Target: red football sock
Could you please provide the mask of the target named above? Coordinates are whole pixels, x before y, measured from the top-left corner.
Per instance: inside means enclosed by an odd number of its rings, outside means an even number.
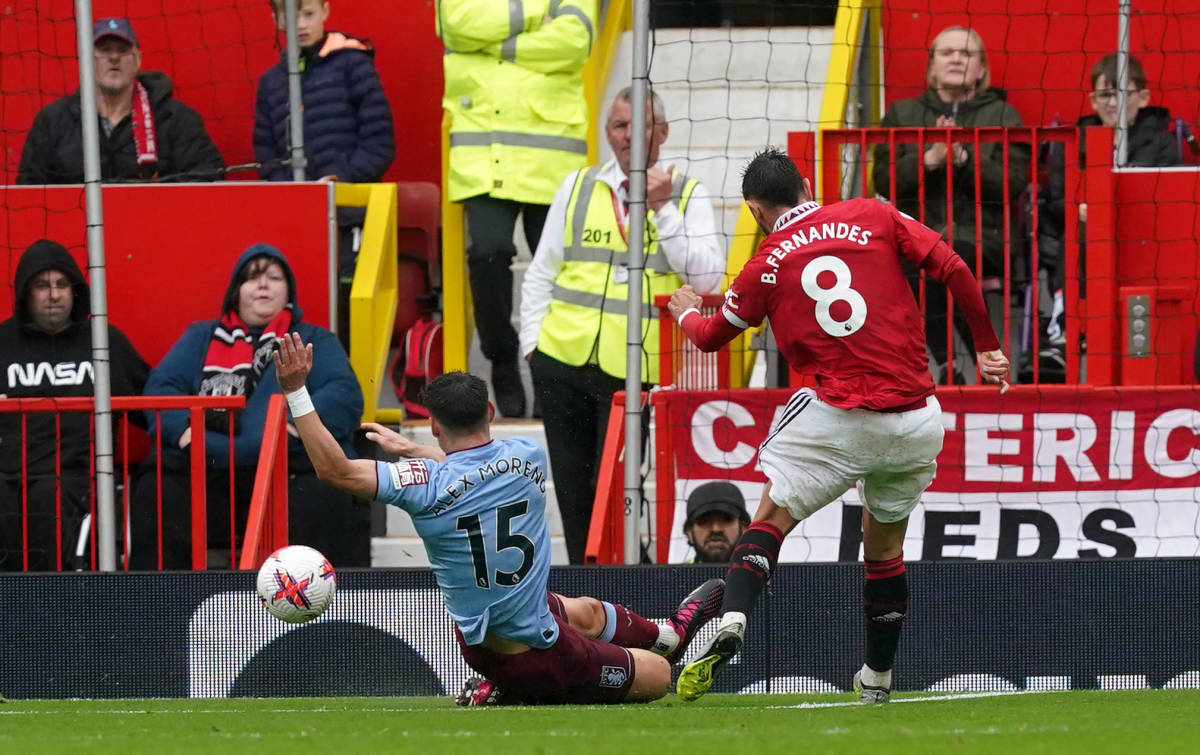
[[[631,648],[651,649],[659,639],[660,630],[659,625],[640,616],[623,606],[602,601],[606,617],[606,626],[598,638],[622,647]]]

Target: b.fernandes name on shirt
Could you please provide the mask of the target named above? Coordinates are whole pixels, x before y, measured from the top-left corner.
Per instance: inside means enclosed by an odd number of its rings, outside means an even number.
[[[792,233],[790,237],[779,241],[776,248],[769,253],[764,261],[778,270],[780,264],[789,253],[816,241],[843,239],[866,247],[873,232],[858,225],[841,222],[828,222],[813,225],[806,229],[802,228]],[[762,283],[773,284],[777,282],[776,273],[764,273],[760,276]]]
[[[452,484],[446,487],[436,500],[435,514],[439,514],[463,496],[470,488],[501,475],[512,474],[527,478],[537,486],[541,492],[545,493],[546,474],[538,465],[530,460],[517,457],[495,459],[479,467],[475,474],[468,473],[463,475]]]

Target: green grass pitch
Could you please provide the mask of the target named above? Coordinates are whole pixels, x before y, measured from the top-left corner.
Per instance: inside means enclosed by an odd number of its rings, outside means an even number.
[[[1151,691],[1088,691],[987,696],[901,694],[886,706],[861,707],[846,704],[847,696],[779,695],[711,695],[689,705],[672,696],[648,705],[479,708],[456,708],[450,699],[424,698],[231,699],[76,701],[8,701],[0,704],[0,753],[155,753],[408,753],[430,755],[442,753],[661,754],[888,753],[1157,753],[1195,752],[1200,736],[1200,691]]]

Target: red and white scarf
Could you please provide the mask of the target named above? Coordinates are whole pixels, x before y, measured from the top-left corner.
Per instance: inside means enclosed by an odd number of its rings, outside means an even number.
[[[235,311],[226,312],[214,328],[203,366],[199,395],[226,396],[250,396],[264,371],[271,363],[273,354],[277,346],[277,338],[290,331],[293,319],[293,309],[289,304],[265,327],[257,339]],[[228,420],[222,412],[208,417],[208,430],[228,431]]]
[[[141,82],[135,80],[131,117],[133,134],[138,155],[137,160],[139,175],[143,178],[155,178],[158,173],[158,152],[154,118],[148,93]]]

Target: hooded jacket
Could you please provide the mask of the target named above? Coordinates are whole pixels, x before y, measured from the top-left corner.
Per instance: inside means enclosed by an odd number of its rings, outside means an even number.
[[[984,142],[977,157],[973,145],[965,145],[969,157],[961,166],[953,166],[954,196],[952,201],[954,239],[974,243],[976,236],[975,201],[975,165],[979,163],[983,254],[992,275],[1003,272],[1004,220],[1004,169],[1002,144]],[[900,210],[923,221],[930,228],[946,234],[946,165],[934,170],[925,170],[923,159],[915,143],[895,145],[895,197],[891,196],[889,165],[893,160],[887,144],[876,146],[873,180],[876,193],[891,200]],[[1019,114],[1006,100],[1006,91],[990,86],[971,99],[954,105],[943,101],[932,87],[918,96],[893,102],[881,122],[882,127],[936,127],[938,116],[954,117],[957,126],[967,128],[994,126],[1014,127],[1023,125]],[[1031,154],[1028,145],[1010,145],[1008,159],[1008,200],[1016,200],[1027,187],[1027,169]],[[1011,240],[1016,247],[1022,214],[1014,206],[1011,216]],[[924,216],[919,205],[919,170],[925,173]]]
[[[87,396],[94,395],[89,288],[75,260],[61,244],[45,239],[33,243],[20,257],[13,283],[14,315],[0,324],[0,392],[9,398]],[[54,474],[56,444],[61,446],[61,470],[87,473],[89,466],[89,414],[64,411],[57,442],[54,413],[28,413],[26,467],[30,474],[45,475]],[[37,328],[29,312],[28,302],[32,280],[43,271],[57,269],[72,282],[73,297],[69,326],[53,336]],[[140,395],[150,368],[120,330],[109,325],[111,395]],[[0,414],[0,475],[21,475],[21,439],[20,414]]]
[[[154,118],[158,152],[157,176],[165,180],[217,180],[224,165],[223,158],[205,129],[201,116],[194,110],[173,97],[173,85],[165,73],[143,70],[136,75],[147,91]],[[16,183],[21,184],[59,184],[82,183],[84,179],[80,97],[77,91],[47,104],[36,116],[23,148]],[[101,180],[107,182],[137,181],[146,178],[139,169],[131,115],[124,116],[107,137],[100,131]]]
[[[1065,203],[1065,157],[1062,143],[1050,142],[1042,154],[1045,162],[1045,175],[1040,184],[1039,193],[1038,255],[1041,265],[1051,272],[1051,284],[1055,290],[1063,288],[1065,281],[1064,225]],[[1128,130],[1129,147],[1127,151],[1127,164],[1131,167],[1155,167],[1177,165],[1181,160],[1178,143],[1169,130],[1171,120],[1168,109],[1161,107],[1145,107],[1140,109]],[[1103,126],[1098,114],[1093,113],[1081,117],[1076,124],[1079,129],[1079,166],[1086,166],[1086,128]],[[1081,245],[1083,240],[1082,229],[1079,238]]]
[[[296,303],[296,282],[290,266],[281,252],[270,245],[259,243],[247,248],[237,260],[221,302],[221,313],[236,310],[239,290],[238,277],[242,269],[254,259],[265,256],[279,263],[284,270],[289,288],[289,301],[293,308],[292,330],[314,347],[313,369],[308,378],[307,386],[314,405],[324,423],[348,454],[352,454],[352,440],[363,411],[362,393],[345,352],[333,333],[324,328],[303,322],[301,309]],[[203,369],[218,319],[193,322],[149,376],[145,389],[146,395],[198,395],[203,377]],[[264,370],[252,392],[247,397],[234,434],[235,463],[238,467],[257,464],[270,397],[280,390],[272,362]],[[184,411],[162,412],[164,458],[182,459],[184,455],[177,442],[188,427],[188,413]],[[208,427],[206,435],[206,451],[210,468],[227,468],[229,463],[229,435]],[[299,439],[289,436],[289,451],[295,463],[306,457]],[[148,417],[153,435],[154,417]]]
[[[392,113],[374,65],[374,49],[369,41],[331,31],[316,45],[303,51],[301,82],[303,109],[304,146],[307,159],[306,177],[311,181],[331,174],[344,182],[378,182],[394,160],[395,148]],[[286,63],[282,60],[263,73],[258,84],[253,138],[255,157],[261,164],[260,178],[273,181],[291,181],[293,175],[291,167],[280,162],[290,157],[288,90]]]

